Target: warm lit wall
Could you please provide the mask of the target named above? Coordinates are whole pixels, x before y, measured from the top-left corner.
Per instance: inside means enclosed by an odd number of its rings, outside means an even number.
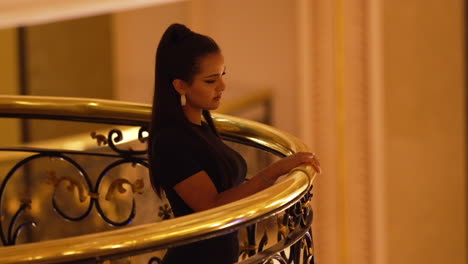
[[[4,29],[0,31],[0,58],[2,58],[2,63],[0,63],[0,94],[16,94],[18,89],[18,64],[17,57],[18,53],[17,48],[17,33],[16,29]]]
[[[114,78],[116,98],[120,100],[130,101],[150,104],[152,101],[154,86],[154,74],[155,56],[157,45],[164,31],[170,24],[175,22],[182,23],[187,23],[188,15],[188,2],[182,2],[180,3],[175,3],[117,13],[112,16],[113,26],[113,40],[114,48],[113,52],[115,60],[114,69]]]
[[[313,147],[321,156],[324,175],[316,181],[315,201],[316,209],[315,228],[317,262],[343,264],[360,263],[466,263],[467,234],[466,133],[466,75],[464,34],[463,1],[419,1],[415,2],[363,0],[350,2],[342,0],[317,0],[310,3],[311,57],[312,94],[309,100],[315,104],[310,113],[314,126]]]
[[[386,199],[388,263],[444,263],[461,264],[466,263],[467,240],[466,195],[466,159],[466,71],[463,35],[464,31],[463,0],[437,1],[402,1],[386,0],[383,6],[384,36],[383,34],[385,127],[386,185]]]
[[[310,18],[307,25],[311,33],[310,42],[310,70],[307,74],[311,76],[310,94],[309,101],[312,106],[306,118],[310,118],[312,134],[311,147],[320,157],[323,173],[314,184],[315,189],[314,204],[317,217],[314,222],[316,257],[317,263],[342,264],[375,264],[376,248],[380,242],[374,237],[375,229],[373,208],[375,201],[372,192],[373,188],[372,179],[378,176],[373,172],[374,158],[380,153],[374,150],[373,135],[373,113],[372,108],[373,94],[378,87],[370,85],[371,79],[377,69],[369,66],[371,62],[369,48],[371,47],[369,29],[369,6],[367,1],[344,1],[340,0],[330,1],[324,0],[302,5],[309,10]]]
[[[90,97],[106,99],[112,98],[112,62],[111,23],[109,15],[97,16],[33,26],[26,28],[26,40],[27,72],[29,80],[28,93],[33,95]]]
[[[0,31],[0,56],[1,60],[0,67],[0,94],[7,95],[13,95],[18,94],[19,88],[18,66],[17,55],[17,33],[16,29],[4,29]],[[19,120],[5,119],[0,119],[0,127],[9,129],[0,129],[0,144],[13,144],[17,143],[21,140],[20,125]]]
[[[113,81],[112,77],[113,67],[111,32],[111,21],[109,15],[104,15],[28,27],[26,31],[26,72],[28,80],[27,93],[31,95],[54,96],[81,97],[108,99],[113,99]],[[81,131],[89,131],[89,126],[77,125],[73,123],[58,124],[50,121],[30,121],[29,140],[37,140],[77,133]]]
[[[296,38],[295,1],[285,0],[239,0],[235,1],[227,0],[193,0],[192,5],[192,21],[194,28],[213,37],[220,45],[226,58],[227,70],[228,74],[226,78],[229,85],[226,95],[228,100],[242,97],[253,91],[267,88],[273,90],[273,124],[279,128],[298,136],[298,127],[296,100],[297,102],[297,83]]]

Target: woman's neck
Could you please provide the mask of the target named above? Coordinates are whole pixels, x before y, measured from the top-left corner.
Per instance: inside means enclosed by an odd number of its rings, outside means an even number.
[[[195,109],[186,105],[187,106],[183,106],[183,108],[185,115],[190,122],[199,125],[201,125],[201,120],[202,110],[200,109]]]

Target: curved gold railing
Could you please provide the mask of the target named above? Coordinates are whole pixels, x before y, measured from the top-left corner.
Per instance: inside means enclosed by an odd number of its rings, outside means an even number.
[[[296,202],[308,192],[316,175],[312,167],[303,165],[293,170],[279,182],[269,188],[236,202],[205,211],[156,223],[149,224],[69,238],[6,247],[0,248],[0,263],[52,263],[88,260],[130,255],[190,242],[201,238],[222,234],[274,214]],[[151,111],[150,105],[103,100],[51,97],[15,96],[1,96],[0,101],[0,117],[26,117],[83,121],[116,124],[143,125],[148,123]],[[259,147],[284,155],[300,151],[308,151],[307,147],[295,137],[271,127],[247,120],[220,114],[214,114],[215,123],[223,137]]]
[[[89,140],[89,132],[79,133],[69,136],[62,136],[58,138],[36,141],[30,144],[26,143],[21,146],[33,148],[67,149],[71,147],[75,150],[82,151],[92,149],[97,147],[95,142]],[[216,110],[216,113],[230,115],[234,113],[241,112],[260,105],[267,105],[271,104],[272,94],[270,90],[266,89],[255,92],[236,101],[223,104],[220,108]],[[3,100],[4,108],[0,110],[0,115],[6,116],[15,115],[27,112],[24,106],[33,104],[36,105],[42,102],[37,101],[38,97],[28,97],[29,102],[23,101],[24,97],[12,96],[0,96],[0,100]],[[14,154],[10,153],[0,153],[0,162],[10,161],[14,158],[23,157],[27,155],[24,153],[18,153]],[[133,127],[129,128],[124,126],[120,126],[116,127],[112,127],[121,131],[125,135],[134,135],[138,134],[138,127]],[[89,109],[96,106],[93,102],[88,102],[88,105],[75,106],[76,108]],[[262,119],[269,120],[271,113],[271,109],[266,109]],[[109,127],[106,129],[100,129],[95,133],[100,134],[105,134],[109,131]],[[134,139],[124,137],[118,144],[126,143]],[[13,109],[9,102],[9,100],[14,100],[17,105]],[[56,110],[53,106],[49,106],[49,112]],[[60,99],[55,97],[54,96],[53,100]]]

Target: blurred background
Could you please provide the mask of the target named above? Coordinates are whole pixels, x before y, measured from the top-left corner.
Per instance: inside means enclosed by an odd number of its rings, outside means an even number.
[[[213,37],[221,47],[225,57],[227,69],[224,105],[233,105],[252,95],[261,94],[271,99],[268,116],[264,121],[301,139],[320,157],[323,173],[314,184],[314,238],[317,263],[329,264],[442,263],[468,264],[467,183],[467,79],[466,62],[467,2],[462,0],[414,0],[410,1],[370,0],[200,0],[174,1],[166,0],[112,1],[1,0],[0,5],[0,93],[6,95],[37,95],[82,97],[123,100],[151,104],[153,93],[155,49],[163,32],[173,22],[185,24],[195,31]],[[8,144],[47,139],[79,132],[64,125],[45,131],[40,129],[38,121],[1,120],[0,144]]]

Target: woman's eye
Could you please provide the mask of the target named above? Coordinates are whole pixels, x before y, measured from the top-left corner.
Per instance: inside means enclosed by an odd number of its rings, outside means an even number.
[[[205,80],[206,83],[211,84],[216,82],[216,80]]]

